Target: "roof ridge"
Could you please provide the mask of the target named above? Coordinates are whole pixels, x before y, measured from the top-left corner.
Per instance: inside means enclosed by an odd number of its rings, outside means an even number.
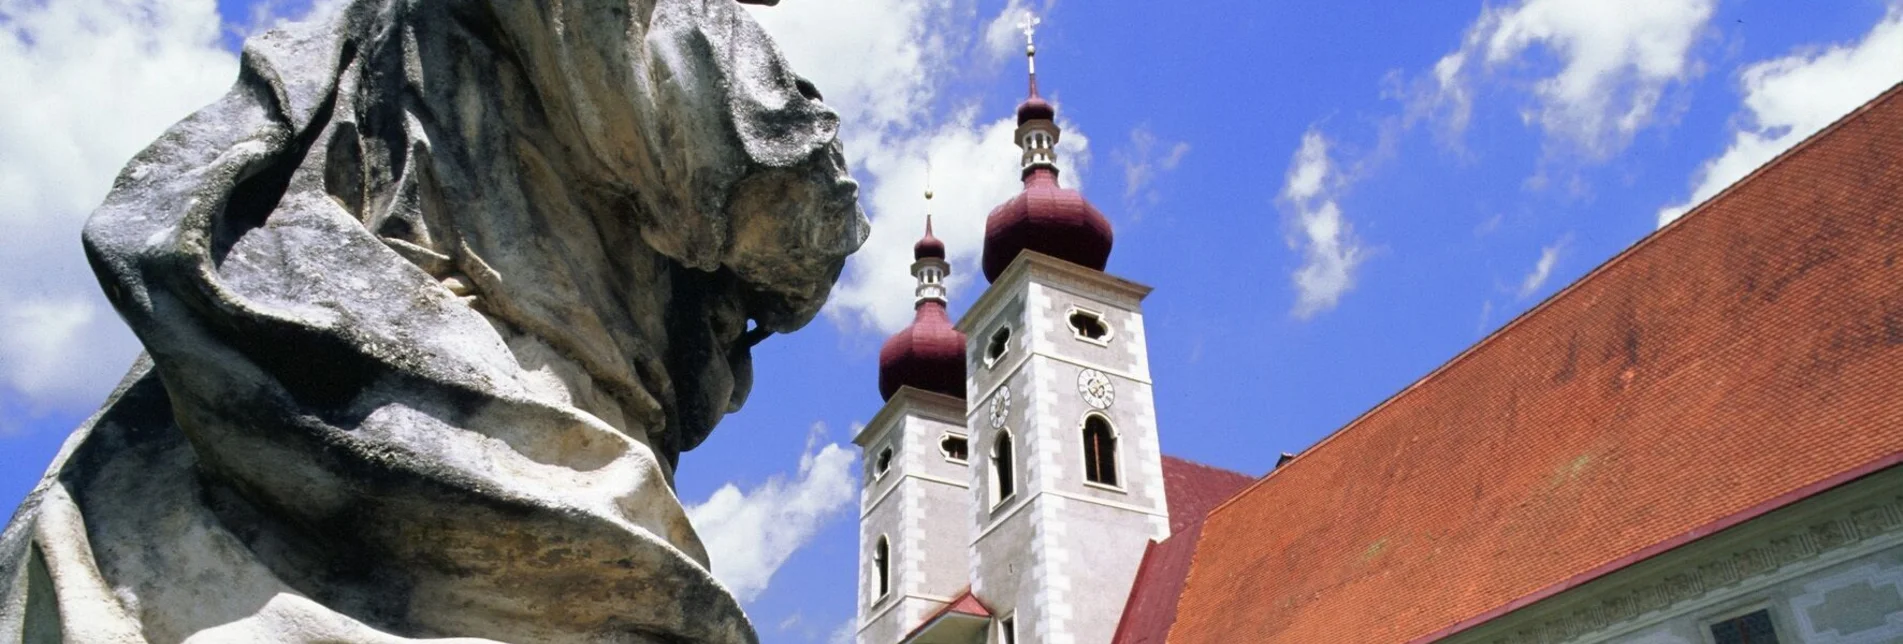
[[[1248,474],[1244,472],[1210,464],[1175,455],[1165,454],[1161,458],[1166,459],[1179,461],[1199,468],[1246,478],[1253,480],[1259,477]]]
[[[1494,343],[1527,320],[1549,308],[1554,303],[1638,252],[1682,227],[1683,223],[1727,200],[1739,189],[1773,168],[1780,167],[1821,140],[1880,105],[1903,96],[1903,81],[1900,81],[1758,167],[1711,197],[1698,204],[1674,221],[1650,233],[1513,319],[1421,377],[1355,417],[1280,467],[1275,468],[1223,501],[1207,513],[1205,520],[1225,511],[1238,500],[1274,479],[1275,475],[1298,466],[1305,457],[1329,445],[1338,437],[1362,425],[1368,418]]]

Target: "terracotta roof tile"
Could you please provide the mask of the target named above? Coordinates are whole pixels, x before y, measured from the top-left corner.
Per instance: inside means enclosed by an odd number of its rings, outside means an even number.
[[[949,602],[923,619],[917,627],[903,637],[900,641],[908,641],[916,637],[940,618],[951,613],[958,613],[983,618],[989,618],[992,613],[972,594],[971,589],[967,588]]]
[[[1149,544],[1141,561],[1113,641],[1118,644],[1153,644],[1163,642],[1176,615],[1176,607],[1204,519],[1209,511],[1256,479],[1247,475],[1165,455],[1162,460],[1166,499],[1170,511],[1172,535],[1166,540]]]
[[[1181,531],[1191,523],[1200,522],[1210,511],[1256,480],[1255,477],[1166,455],[1162,457],[1162,468],[1165,484],[1166,503],[1170,513],[1172,534]]]
[[[1146,549],[1113,639],[1113,644],[1162,644],[1177,616],[1178,599],[1182,593],[1191,562],[1204,522],[1197,520],[1174,532],[1171,537],[1161,542],[1151,542]]]
[[[1903,458],[1903,178],[1903,86],[1899,86],[1616,258],[1328,438],[1211,513],[1197,545],[1169,639],[1174,642],[1424,642]]]

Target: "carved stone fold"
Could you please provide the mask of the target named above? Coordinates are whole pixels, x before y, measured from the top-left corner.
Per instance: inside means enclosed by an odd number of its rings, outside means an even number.
[[[737,3],[720,0],[353,0],[334,15],[253,37],[232,92],[178,124],[129,163],[84,231],[84,248],[107,295],[148,351],[100,413],[76,433],[0,537],[0,641],[142,642],[394,642],[430,638],[555,642],[751,642],[757,639],[735,599],[709,575],[705,551],[670,488],[674,467],[751,388],[750,348],[768,335],[810,322],[868,229],[837,138],[838,120]]]

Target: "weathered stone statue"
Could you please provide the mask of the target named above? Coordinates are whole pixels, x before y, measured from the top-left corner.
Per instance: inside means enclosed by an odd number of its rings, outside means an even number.
[[[99,414],[75,434],[0,538],[0,642],[394,642],[438,638],[532,642],[750,642],[756,638],[735,599],[709,575],[706,554],[670,488],[673,468],[750,389],[749,347],[810,321],[867,229],[836,138],[837,119],[734,0],[354,0],[334,16],[257,37],[246,46],[239,82],[225,98],[181,122],[130,163],[84,231],[85,250],[109,298],[148,350]]]

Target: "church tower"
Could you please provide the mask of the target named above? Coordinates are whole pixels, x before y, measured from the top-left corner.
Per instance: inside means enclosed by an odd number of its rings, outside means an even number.
[[[969,532],[964,507],[969,503],[965,389],[966,339],[953,327],[946,310],[945,279],[949,273],[944,244],[933,235],[928,212],[925,235],[914,247],[915,322],[886,341],[880,353],[878,390],[887,403],[853,440],[865,454],[861,514],[858,643],[895,643],[930,614],[948,603],[967,586]]]
[[[1031,67],[1029,96],[1016,110],[1023,191],[994,209],[987,221],[982,266],[990,287],[962,318],[957,328],[968,335],[967,425],[970,438],[971,591],[994,618],[987,641],[996,643],[1101,644],[1110,642],[1148,541],[1168,537],[1169,525],[1141,306],[1150,288],[1104,273],[1114,236],[1106,218],[1076,191],[1060,186],[1056,146],[1061,134],[1053,105],[1038,95],[1034,45],[1026,44]],[[1037,23],[1029,17],[1022,26],[1028,41]]]
[[[862,493],[859,644],[1109,644],[1148,544],[1169,537],[1170,526],[1141,305],[1151,289],[1104,272],[1114,240],[1109,221],[1075,190],[1062,187],[1056,162],[1060,135],[1054,106],[1038,94],[1032,37],[1036,21],[1028,16],[1023,24],[1031,70],[1028,97],[1016,109],[1022,190],[988,215],[981,264],[989,286],[954,327],[946,312],[946,248],[933,236],[928,213],[925,236],[914,248],[916,320],[885,343],[880,355],[879,388],[887,403],[853,441],[863,449],[866,468]]]

